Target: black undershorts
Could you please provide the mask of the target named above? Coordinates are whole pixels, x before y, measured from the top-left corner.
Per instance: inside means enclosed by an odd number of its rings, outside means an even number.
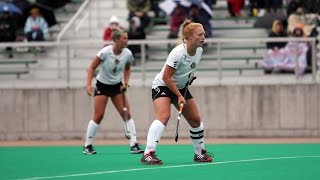
[[[171,99],[171,103],[177,102],[178,99],[176,95],[166,86],[159,86],[157,87],[152,89],[152,99],[154,100],[161,97],[167,97]],[[193,97],[188,88],[187,93],[185,99],[185,100],[192,99]],[[185,86],[183,89],[179,89],[180,93],[183,95],[184,95],[186,88]]]
[[[105,84],[97,80],[96,85],[94,92],[94,96],[101,95],[107,96],[110,97],[114,96],[121,93],[120,86],[121,88],[122,82],[118,83],[114,85],[111,85]]]

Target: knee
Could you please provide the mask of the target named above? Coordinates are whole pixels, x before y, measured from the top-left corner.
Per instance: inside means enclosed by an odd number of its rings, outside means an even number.
[[[131,113],[129,111],[127,115],[128,120],[131,119]]]
[[[160,121],[165,125],[166,125],[170,118],[170,114],[163,114],[156,116],[156,119]]]
[[[159,119],[164,120],[168,120],[170,118],[170,114],[166,113],[162,113],[157,115],[157,119],[158,119],[161,120]]]
[[[122,119],[125,120],[126,120],[125,118],[126,118],[125,112],[122,112],[121,115]],[[131,113],[129,112],[127,112],[127,119],[128,120],[131,119]]]
[[[100,123],[102,120],[104,116],[103,112],[102,114],[100,113],[95,113],[94,116],[93,120],[98,124],[100,124]]]
[[[201,125],[201,121],[200,117],[196,117],[198,118],[194,118],[190,121],[188,122],[190,122],[190,126],[193,128],[196,128],[200,126]]]
[[[196,128],[200,126],[201,124],[201,122],[194,122],[189,125],[193,128]]]

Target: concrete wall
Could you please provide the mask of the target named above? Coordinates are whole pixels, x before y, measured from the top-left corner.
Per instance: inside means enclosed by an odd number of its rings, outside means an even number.
[[[300,85],[241,85],[203,86],[189,87],[197,102],[205,125],[205,137],[320,137],[319,96],[319,84],[302,84]],[[70,89],[0,89],[0,140],[41,139],[57,140],[62,139],[83,139],[85,134],[88,121],[92,115],[93,101],[92,97],[87,96],[84,88],[74,88]],[[150,125],[154,118],[153,108],[150,89],[143,87],[131,87],[128,93],[130,98],[131,111],[136,123],[137,132],[140,139],[145,139]],[[110,100],[104,118],[97,135],[100,138],[123,138],[123,123]],[[177,111],[172,108],[172,115],[165,131],[164,137],[174,138]],[[180,137],[188,137],[188,125],[182,117],[180,124]]]

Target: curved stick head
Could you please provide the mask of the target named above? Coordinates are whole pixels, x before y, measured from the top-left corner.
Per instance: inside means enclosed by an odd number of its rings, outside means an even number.
[[[131,136],[129,134],[125,133],[125,137],[128,139],[131,139]]]

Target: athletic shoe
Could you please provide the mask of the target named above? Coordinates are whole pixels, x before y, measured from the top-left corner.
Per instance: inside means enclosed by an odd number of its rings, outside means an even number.
[[[212,162],[213,155],[212,154],[208,154],[206,150],[204,149],[203,148],[200,155],[196,155],[195,153],[194,158],[194,162]]]
[[[89,145],[83,148],[83,154],[92,155],[90,154],[94,154],[98,153],[94,150],[92,145]]]
[[[138,143],[134,143],[136,144],[130,148],[130,153],[133,154],[139,154],[144,152],[145,151],[141,149]]]
[[[155,152],[156,151],[150,151],[150,153],[148,154],[143,154],[141,159],[141,163],[149,165],[162,165],[162,160],[160,160],[156,157]]]

